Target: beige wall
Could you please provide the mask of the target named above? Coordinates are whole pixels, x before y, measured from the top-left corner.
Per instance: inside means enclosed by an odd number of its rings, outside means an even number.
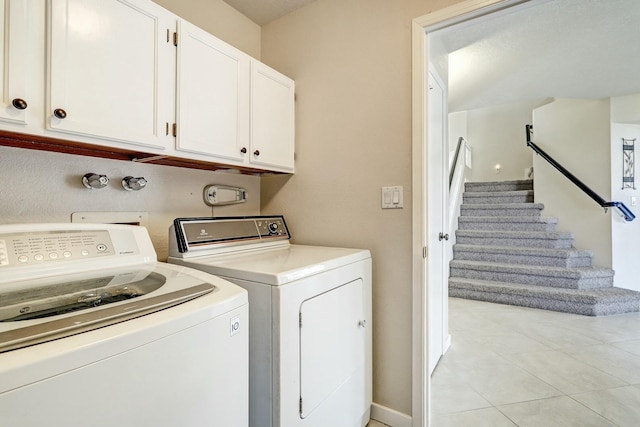
[[[411,259],[411,19],[453,4],[454,0],[318,0],[262,28],[262,61],[296,80],[296,174],[291,177],[262,178],[262,213],[284,213],[296,243],[368,248],[373,254],[374,300],[374,402],[407,414],[411,413],[412,292]],[[404,210],[381,210],[381,186],[404,186]]]
[[[610,100],[587,100],[559,99],[554,102],[534,110],[534,142],[583,182],[607,201],[611,200],[611,163]],[[611,247],[611,212],[607,213],[594,201],[558,172],[539,156],[534,156],[534,186],[536,202],[545,204],[544,215],[559,218],[558,230],[574,233],[574,246],[580,249],[592,250],[594,254],[594,265],[608,268],[612,266]]]
[[[260,27],[248,18],[221,0],[152,0],[156,3],[217,37],[257,59],[261,57]]]

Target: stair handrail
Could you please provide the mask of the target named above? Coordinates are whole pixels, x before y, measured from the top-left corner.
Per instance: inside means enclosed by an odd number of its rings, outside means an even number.
[[[539,155],[591,198],[602,207],[606,210],[611,207],[618,209],[626,221],[630,222],[634,220],[635,216],[631,211],[624,203],[615,201],[608,202],[585,184],[549,155],[532,141],[533,126],[529,124],[525,125],[527,146],[531,148]]]
[[[454,175],[457,165],[461,148],[462,145],[465,141],[463,137],[461,136],[458,140],[456,150],[454,156],[453,161],[450,165],[449,180],[449,187],[450,189],[453,181]]]

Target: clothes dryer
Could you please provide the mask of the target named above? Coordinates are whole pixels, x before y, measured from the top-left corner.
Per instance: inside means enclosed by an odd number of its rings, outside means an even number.
[[[223,218],[177,218],[170,229],[170,262],[202,270],[235,283],[248,291],[250,312],[249,417],[251,427],[363,427],[368,423],[372,400],[371,377],[372,373],[371,350],[371,257],[368,250],[298,245],[289,243],[289,231],[282,216],[258,216]]]

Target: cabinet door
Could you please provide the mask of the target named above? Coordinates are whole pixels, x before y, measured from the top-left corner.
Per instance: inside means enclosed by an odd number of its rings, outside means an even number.
[[[26,62],[28,21],[27,10],[27,0],[0,0],[0,42],[0,120],[8,122],[25,124],[26,107],[35,100],[27,99],[26,82]]]
[[[203,154],[242,162],[249,147],[249,57],[245,54],[186,21],[181,20],[179,24],[178,67],[177,107],[178,127],[176,146],[177,150]]]
[[[175,118],[175,49],[173,39],[176,23],[175,16],[149,1],[135,0],[50,0],[49,15],[49,47],[48,64],[49,94],[47,105],[47,128],[51,130],[107,139],[164,149],[174,142],[169,129]]]
[[[293,172],[294,168],[294,81],[258,61],[252,61],[251,72],[251,163],[282,171]]]

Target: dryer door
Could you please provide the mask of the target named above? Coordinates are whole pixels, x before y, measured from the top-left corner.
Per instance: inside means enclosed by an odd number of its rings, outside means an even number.
[[[363,305],[363,281],[358,279],[302,302],[300,313],[300,385],[301,389],[300,414],[301,418],[306,418],[361,369],[365,363],[365,350],[366,340]],[[353,409],[361,398],[354,396]]]

